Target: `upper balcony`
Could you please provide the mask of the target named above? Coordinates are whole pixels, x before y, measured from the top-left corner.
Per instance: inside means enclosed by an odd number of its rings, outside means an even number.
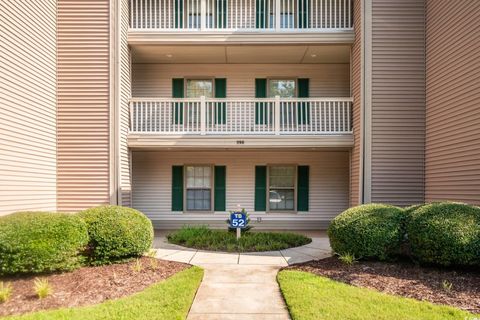
[[[131,100],[129,143],[130,147],[218,147],[242,147],[246,148],[279,147],[348,147],[353,146],[351,98],[282,98],[278,97],[272,98],[222,98],[172,99],[168,98],[135,98]]]
[[[354,39],[352,7],[352,0],[130,0],[130,18],[129,41],[132,45],[138,44],[142,45],[159,43],[163,44],[206,43],[212,44],[279,43],[352,43]]]

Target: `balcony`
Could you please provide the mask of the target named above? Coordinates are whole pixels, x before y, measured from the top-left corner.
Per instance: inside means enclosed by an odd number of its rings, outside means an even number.
[[[289,98],[235,99],[231,98],[223,99],[202,97],[198,99],[167,99],[137,98],[131,100],[131,128],[129,136],[130,147],[167,146],[186,146],[203,144],[198,139],[203,138],[204,147],[223,147],[232,145],[243,146],[284,146],[289,145],[296,147],[351,146],[353,142],[351,112],[352,98]]]
[[[211,43],[266,43],[292,42],[311,43],[352,43],[354,36],[353,31],[352,0],[130,0],[130,21],[129,40],[131,44],[174,43],[207,41]]]

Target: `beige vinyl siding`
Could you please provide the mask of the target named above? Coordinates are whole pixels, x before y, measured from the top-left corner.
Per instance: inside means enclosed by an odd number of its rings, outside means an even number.
[[[225,226],[224,222],[227,212],[217,212],[213,214],[171,212],[172,174],[172,165],[199,164],[226,165],[226,210],[234,210],[239,205],[243,207],[251,214],[251,218],[256,228],[306,229],[325,228],[331,219],[347,208],[349,204],[349,151],[273,151],[170,151],[160,152],[137,151],[133,152],[133,207],[145,213],[154,223],[157,228],[173,228],[189,223],[211,224],[217,226]],[[296,214],[277,214],[261,212],[254,212],[254,190],[255,178],[254,173],[256,165],[279,164],[287,164],[310,165],[310,192],[309,199],[310,211]],[[262,217],[262,223],[257,223],[257,217]]]
[[[310,97],[350,97],[350,69],[349,64],[133,64],[133,84],[132,93],[133,97],[172,97],[172,78],[191,77],[210,77],[227,78],[227,97],[240,97],[253,98],[255,94],[255,78],[284,77],[310,78]]]
[[[362,61],[361,50],[362,45],[361,16],[361,0],[354,0],[353,5],[353,12],[355,40],[351,50],[351,90],[353,99],[352,110],[352,123],[354,139],[354,145],[351,151],[350,196],[350,205],[353,206],[357,205],[361,202],[360,195],[360,159],[361,137],[361,124],[360,120],[361,114],[361,75],[362,77],[361,70]]]
[[[424,0],[373,0],[372,6],[372,112],[371,191],[371,202],[382,202],[400,205],[408,205],[424,202],[424,164],[425,132],[425,41]]]
[[[130,156],[127,139],[129,128],[129,101],[131,97],[131,78],[130,55],[130,51],[127,39],[129,24],[129,0],[121,0],[121,31],[120,49],[121,65],[120,86],[121,90],[120,113],[120,158],[120,204],[124,206],[131,206],[131,181]]]
[[[74,211],[92,206],[109,203],[109,65],[109,0],[84,0],[80,1],[58,0],[58,7],[58,161],[58,209],[62,211]]]
[[[55,69],[56,63],[56,0],[36,1],[1,0],[0,5],[0,134],[1,138],[0,153],[0,215],[22,210],[56,210],[56,73]]]
[[[479,30],[480,12],[480,1],[471,1],[426,0],[427,31],[427,108],[426,141],[426,201],[448,200],[465,202],[480,205],[480,59],[480,34]]]

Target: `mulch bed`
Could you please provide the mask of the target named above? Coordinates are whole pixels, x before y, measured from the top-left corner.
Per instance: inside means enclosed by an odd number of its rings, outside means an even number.
[[[285,268],[309,272],[359,287],[371,288],[385,293],[427,301],[438,304],[444,304],[456,307],[474,313],[480,313],[480,271],[442,269],[421,267],[408,262],[399,262],[393,263],[361,261],[351,266],[346,265],[335,257],[303,263]],[[445,280],[452,284],[451,290],[445,289],[443,285]]]
[[[131,261],[126,263],[95,267],[84,267],[71,272],[38,276],[8,277],[0,278],[0,281],[11,283],[13,290],[12,295],[8,301],[0,305],[0,316],[15,314],[21,314],[34,311],[97,304],[110,299],[115,299],[141,291],[153,284],[189,267],[187,264],[161,260],[148,257],[140,258],[142,268],[140,272],[132,270],[136,261]],[[33,289],[33,282],[36,277],[47,278],[53,290],[53,294],[43,299],[38,299]]]

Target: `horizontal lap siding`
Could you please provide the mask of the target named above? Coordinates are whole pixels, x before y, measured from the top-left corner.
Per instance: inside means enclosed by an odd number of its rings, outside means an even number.
[[[172,92],[171,85],[171,78],[188,77],[210,77],[227,78],[227,97],[242,97],[253,98],[255,94],[255,78],[280,77],[287,77],[310,78],[310,97],[350,97],[350,68],[349,64],[263,64],[187,64],[133,64],[133,71],[132,96],[137,97],[171,97]]]
[[[1,138],[0,153],[0,215],[21,210],[56,210],[56,70],[56,4],[55,0],[35,1],[25,1],[4,0],[0,2],[0,134]]]
[[[109,38],[109,0],[58,0],[58,209],[62,211],[74,211],[92,206],[109,203]]]
[[[471,1],[427,0],[427,104],[426,161],[426,201],[450,200],[467,202],[478,205],[480,204],[480,97],[480,34],[479,30],[480,12],[480,1]]]
[[[425,41],[424,0],[373,0],[372,13],[372,173],[371,189],[372,202],[382,202],[400,205],[408,205],[424,202],[424,159],[425,137]]]
[[[171,171],[173,165],[182,165],[192,163],[226,165],[226,210],[234,210],[239,204],[251,214],[252,221],[256,221],[256,217],[262,217],[264,221],[259,227],[270,228],[325,228],[331,219],[348,207],[349,203],[349,151],[329,152],[251,151],[179,152],[139,152],[133,152],[133,207],[143,212],[154,221],[155,225],[162,228],[177,227],[185,223],[192,223],[196,221],[218,225],[224,225],[225,212],[218,212],[214,214],[193,214],[171,213]],[[295,214],[268,214],[254,212],[254,173],[256,165],[274,164],[297,164],[310,166],[310,212]]]

